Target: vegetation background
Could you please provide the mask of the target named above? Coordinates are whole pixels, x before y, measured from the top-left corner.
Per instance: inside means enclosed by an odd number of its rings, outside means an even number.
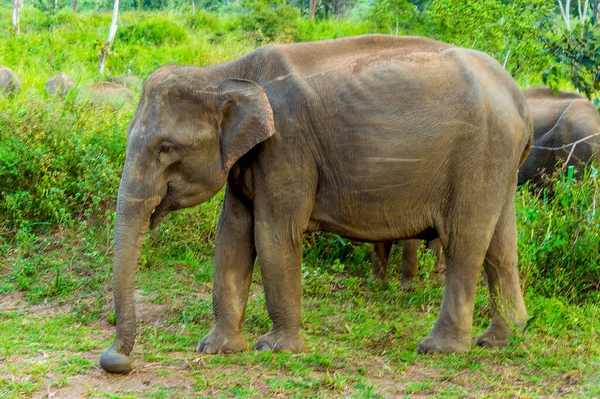
[[[331,233],[306,235],[304,250],[304,333],[309,350],[299,355],[249,352],[225,356],[198,356],[193,350],[198,340],[209,331],[212,315],[210,295],[215,227],[222,196],[195,208],[174,213],[147,237],[137,278],[138,344],[134,350],[135,370],[126,377],[105,375],[96,362],[112,339],[114,318],[110,282],[115,200],[124,159],[125,133],[135,107],[92,106],[72,94],[63,99],[47,97],[42,89],[47,78],[61,71],[75,78],[79,86],[127,71],[143,78],[159,66],[171,63],[204,66],[238,57],[263,44],[319,40],[375,32],[403,35],[420,35],[487,52],[504,65],[522,88],[545,84],[552,87],[580,91],[597,103],[600,90],[600,45],[594,1],[582,15],[582,0],[561,11],[570,2],[535,0],[373,0],[328,0],[317,2],[314,20],[309,20],[310,1],[220,0],[122,0],[116,39],[106,62],[106,77],[98,74],[98,54],[108,33],[112,4],[104,0],[80,0],[74,13],[72,1],[25,0],[18,35],[11,25],[12,2],[1,0],[0,5],[0,64],[11,68],[21,77],[23,92],[14,98],[0,97],[0,397],[260,397],[269,396],[292,397],[600,397],[600,185],[597,166],[591,166],[584,172],[550,177],[543,188],[521,187],[516,196],[519,231],[520,270],[530,318],[524,333],[517,336],[507,348],[492,351],[476,348],[466,355],[417,356],[416,345],[432,328],[442,295],[443,281],[429,278],[434,260],[426,250],[420,254],[421,278],[410,290],[400,290],[397,266],[387,283],[370,282],[370,246],[355,246]],[[259,272],[255,274],[244,330],[251,341],[269,329]],[[484,330],[489,319],[485,286],[480,284],[476,301],[475,334]],[[399,264],[399,254],[394,254],[393,265]]]

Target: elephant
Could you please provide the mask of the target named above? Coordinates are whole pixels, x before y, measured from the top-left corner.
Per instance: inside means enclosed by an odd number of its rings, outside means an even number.
[[[408,287],[417,273],[418,269],[418,260],[417,255],[421,240],[415,239],[402,240],[401,287]],[[385,242],[373,243],[372,260],[372,272],[375,279],[381,281],[386,280],[387,269],[389,265],[389,258],[393,242]],[[434,267],[434,274],[439,275],[445,270],[445,266],[441,241],[438,238],[426,241],[428,249],[432,251],[436,259]]]
[[[50,96],[64,96],[74,85],[74,79],[61,72],[48,80],[45,85],[45,89],[46,93]]]
[[[130,74],[123,74],[118,76],[110,77],[106,81],[119,84],[131,90],[139,91],[142,87],[142,83],[141,79],[134,75]]]
[[[600,133],[600,118],[593,104],[585,97],[577,93],[561,91],[556,96],[551,89],[544,87],[538,87],[522,91],[530,109],[534,124],[534,146],[529,156],[519,170],[518,181],[520,185],[530,181],[536,184],[540,183],[544,174],[552,175],[557,169],[572,165],[581,170],[582,166],[589,163],[592,159],[597,158],[600,151],[600,136],[588,137]],[[589,138],[577,144],[574,149],[570,146],[557,151],[543,148],[558,148],[585,138]],[[569,159],[572,148],[573,151]]]
[[[559,167],[572,165],[578,168],[594,159],[600,150],[600,136],[591,137],[600,132],[600,118],[593,104],[585,97],[577,93],[561,91],[557,95],[548,87],[537,87],[523,90],[523,93],[531,112],[534,129],[534,147],[518,172],[518,186],[530,182],[537,184],[541,183],[544,174],[552,175]],[[418,269],[417,252],[420,242],[404,240],[402,249],[401,286],[408,286],[416,274]],[[373,256],[372,271],[375,278],[381,280],[385,279],[392,242],[373,243]],[[444,269],[443,256],[439,240],[429,241],[429,247],[438,258],[433,272],[439,273]],[[537,147],[558,148],[588,137],[589,139],[578,144],[568,160],[572,146],[558,151],[549,150]]]
[[[4,66],[0,66],[0,94],[9,95],[18,95],[21,91],[21,84],[20,80],[18,76],[14,71],[9,68]]]
[[[435,327],[416,349],[421,353],[456,353],[471,350],[475,287],[483,264],[492,296],[490,328],[477,338],[476,344],[488,347],[505,345],[515,326],[523,326],[527,316],[517,269],[517,239],[514,204],[518,168],[526,158],[534,139],[531,117],[523,95],[509,74],[489,55],[425,38],[381,35],[368,35],[309,43],[266,45],[230,62],[204,67],[165,65],[148,76],[127,134],[126,158],[117,198],[113,267],[113,289],[117,330],[112,346],[101,356],[100,365],[107,372],[124,373],[132,369],[130,357],[137,333],[132,289],[144,236],[170,212],[204,203],[226,187],[215,240],[213,295],[214,328],[198,343],[197,351],[211,354],[244,351],[248,345],[241,331],[256,258],[259,265],[272,329],[255,341],[254,349],[299,352],[304,349],[301,326],[303,232],[329,231],[356,241],[378,242],[414,238],[441,238],[447,265],[444,295]]]
[[[91,102],[99,104],[105,104],[120,105],[133,102],[135,96],[133,92],[124,86],[110,82],[97,82],[84,89],[84,98],[88,98]]]

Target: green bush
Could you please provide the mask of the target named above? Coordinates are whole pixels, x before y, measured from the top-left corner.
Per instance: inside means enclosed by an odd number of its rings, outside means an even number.
[[[68,223],[74,218],[84,216],[86,209],[94,205],[114,203],[124,157],[126,128],[131,112],[116,113],[109,108],[93,108],[83,104],[76,105],[60,100],[45,100],[37,98],[28,98],[12,102],[4,100],[0,109],[0,182],[0,217],[7,226],[20,226],[39,222]]]
[[[121,27],[117,32],[117,40],[130,44],[145,44],[159,46],[167,44],[174,44],[184,42],[187,38],[187,33],[184,27],[172,19],[159,18],[155,17],[150,18],[135,22],[131,24]]]
[[[249,15],[245,16],[241,21],[241,28],[247,32],[253,32],[258,43],[262,43],[274,41],[283,42],[288,42],[292,41],[294,32],[297,26],[300,15],[299,10],[289,5],[285,4],[272,5],[261,1],[256,1],[245,4],[249,11]]]
[[[516,207],[519,232],[519,246],[520,264],[523,288],[548,297],[563,297],[575,302],[581,302],[587,300],[600,301],[600,212],[597,207],[600,202],[600,177],[596,168],[589,168],[576,179],[570,174],[555,176],[549,180],[548,187],[536,193],[532,193],[529,186],[521,188],[517,194]]]

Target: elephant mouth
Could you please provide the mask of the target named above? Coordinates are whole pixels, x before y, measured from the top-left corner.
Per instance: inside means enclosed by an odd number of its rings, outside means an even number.
[[[170,196],[171,190],[169,186],[166,194],[158,205],[154,209],[150,217],[149,224],[149,229],[152,230],[158,226],[164,217],[173,210],[177,209],[171,195]]]
[[[150,217],[149,224],[149,229],[152,230],[157,227],[163,218],[168,212],[168,211],[158,209],[160,208],[155,208],[153,212]]]

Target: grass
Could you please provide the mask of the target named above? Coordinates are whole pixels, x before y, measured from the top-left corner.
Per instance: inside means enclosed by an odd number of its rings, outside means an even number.
[[[202,397],[225,396],[261,397],[277,395],[287,397],[374,397],[401,395],[448,397],[547,397],[551,396],[596,397],[600,394],[600,353],[597,324],[600,313],[597,305],[569,305],[560,300],[528,295],[526,301],[532,318],[525,333],[514,339],[509,347],[499,350],[474,349],[467,354],[418,356],[415,347],[433,326],[441,298],[442,280],[420,280],[412,290],[399,291],[397,275],[387,284],[369,283],[367,269],[358,277],[343,271],[335,274],[332,280],[310,273],[304,284],[319,290],[320,296],[308,289],[304,293],[303,327],[308,349],[302,355],[251,351],[233,355],[203,355],[193,352],[198,340],[209,331],[212,314],[210,296],[210,259],[201,255],[193,261],[158,256],[155,266],[139,270],[136,299],[140,321],[137,344],[134,353],[135,370],[128,376],[108,376],[100,370],[96,360],[112,340],[110,293],[100,289],[93,297],[81,292],[63,303],[57,300],[28,307],[15,301],[21,296],[13,292],[11,307],[0,312],[0,356],[5,366],[0,378],[0,394],[9,397],[33,397],[40,392],[59,392],[59,397],[75,390],[87,397]],[[269,328],[259,276],[255,275],[244,331],[250,342]],[[480,285],[477,296],[474,334],[486,329],[488,313],[485,287]],[[83,317],[76,308],[83,302],[101,302],[100,315]]]
[[[16,99],[0,98],[0,310],[0,397],[176,398],[181,397],[397,397],[578,397],[600,397],[600,237],[600,215],[596,212],[600,187],[596,168],[583,175],[555,177],[549,189],[535,194],[526,189],[517,194],[520,266],[530,319],[524,333],[515,337],[507,348],[492,351],[474,347],[468,354],[419,356],[415,348],[433,327],[442,298],[443,282],[432,278],[433,258],[427,251],[420,254],[420,278],[410,290],[399,289],[399,253],[395,249],[388,283],[371,283],[369,246],[356,247],[331,234],[312,234],[305,237],[303,268],[303,332],[308,348],[302,355],[250,351],[233,355],[204,356],[193,351],[199,339],[210,330],[212,320],[211,289],[215,226],[223,195],[199,207],[172,214],[146,238],[136,281],[138,340],[133,353],[135,370],[127,376],[109,376],[98,367],[98,358],[113,340],[115,318],[110,287],[115,198],[124,159],[125,133],[134,108],[92,107],[72,97],[51,100],[42,95],[45,79],[62,69],[84,85],[103,78],[96,73],[98,40],[104,40],[110,18],[109,14],[44,14],[26,6],[22,16],[22,36],[8,34],[9,7],[0,8],[0,64],[12,67],[22,78],[24,93]],[[258,7],[248,24],[241,26],[238,15],[123,12],[118,39],[108,62],[109,75],[131,71],[142,78],[159,65],[170,63],[206,65],[234,58],[267,41],[315,40],[369,32],[369,23],[350,20],[296,21],[288,25],[289,8],[272,15],[268,8]],[[250,343],[270,329],[259,272],[255,271],[244,331]],[[490,319],[486,287],[478,285],[473,336],[482,332]],[[517,81],[530,82],[531,76],[518,76]]]

